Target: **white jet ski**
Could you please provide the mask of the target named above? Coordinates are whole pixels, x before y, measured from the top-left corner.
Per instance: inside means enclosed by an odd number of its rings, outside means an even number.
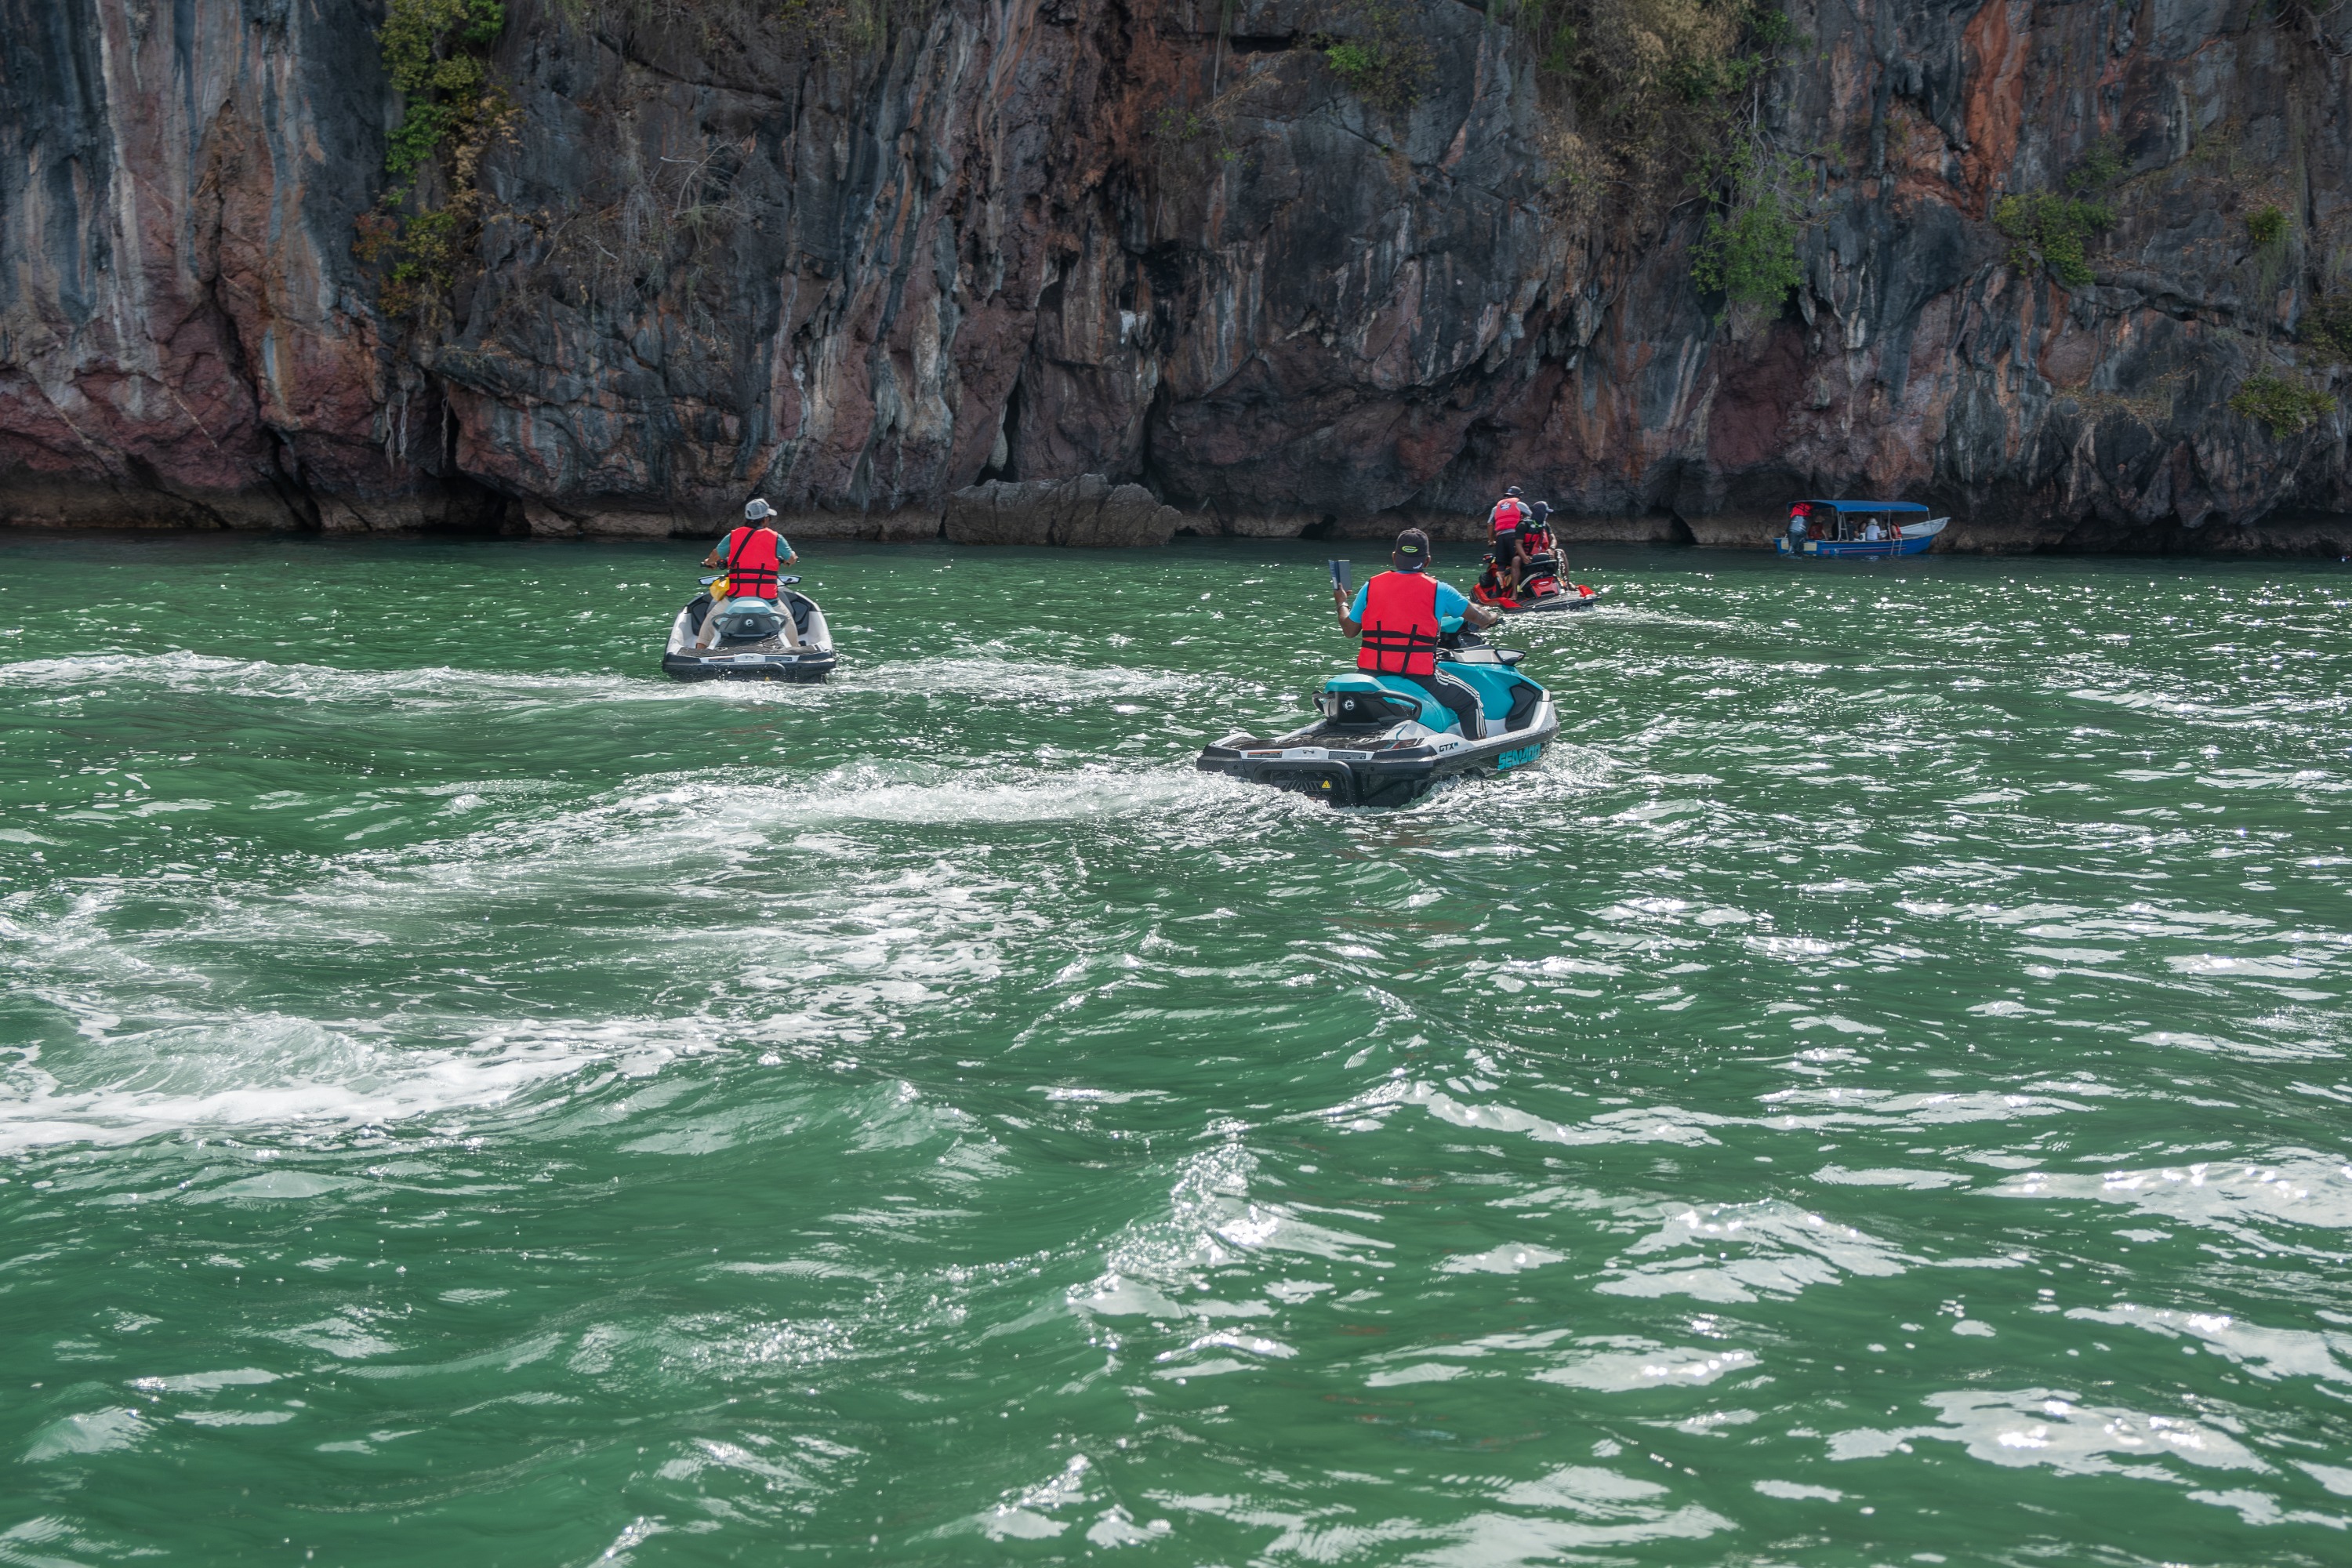
[[[781,680],[810,683],[823,681],[836,667],[837,658],[824,613],[814,601],[793,590],[798,576],[782,576],[778,599],[734,598],[719,612],[719,635],[708,648],[697,648],[696,638],[712,603],[707,592],[683,608],[674,621],[662,661],[663,671],[677,680]]]

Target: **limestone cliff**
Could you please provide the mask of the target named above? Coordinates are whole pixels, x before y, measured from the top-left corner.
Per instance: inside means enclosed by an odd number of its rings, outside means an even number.
[[[1756,92],[1757,126],[1801,169],[1801,283],[1779,310],[1727,310],[1691,279],[1706,201],[1690,193],[1649,213],[1563,200],[1562,119],[1516,28],[1455,0],[1398,0],[1428,67],[1413,101],[1381,108],[1333,68],[1324,33],[1349,14],[1293,0],[949,0],[892,12],[851,47],[734,0],[517,0],[489,51],[511,122],[480,163],[483,209],[436,324],[393,313],[353,237],[386,187],[385,144],[403,110],[377,46],[382,7],[317,0],[0,0],[0,518],[25,522],[693,532],[761,492],[803,534],[935,537],[956,493],[973,537],[1020,536],[1012,497],[1042,496],[1033,534],[1164,536],[1171,505],[1200,532],[1377,532],[1407,517],[1457,528],[1507,481],[1552,497],[1585,535],[1748,540],[1794,493],[1902,492],[1953,510],[1961,547],[2352,548],[2339,374],[2311,331],[2352,253],[2352,105],[2335,16],[2230,0],[1794,2],[1793,45]],[[2070,283],[1994,223],[2001,198],[2061,191],[2089,163],[2111,218]],[[2248,384],[2293,389],[2292,418],[2248,414]]]

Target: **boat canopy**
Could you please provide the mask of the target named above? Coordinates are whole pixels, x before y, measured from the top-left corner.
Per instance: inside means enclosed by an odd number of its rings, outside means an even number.
[[[1920,503],[1882,500],[1811,500],[1801,503],[1813,508],[1822,508],[1843,513],[1925,513],[1930,509]]]

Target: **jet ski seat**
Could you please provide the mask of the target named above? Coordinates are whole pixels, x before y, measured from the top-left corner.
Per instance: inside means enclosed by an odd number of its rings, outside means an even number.
[[[717,628],[720,638],[762,640],[776,637],[784,629],[785,620],[777,605],[770,601],[755,598],[736,598],[717,611]]]
[[[1447,662],[1442,668],[1478,693],[1489,736],[1525,727],[1531,721],[1543,689],[1511,666],[1517,661],[1494,657],[1496,650],[1481,650],[1488,657],[1463,658]]]
[[[1438,731],[1458,728],[1453,714],[1427,692],[1405,680],[1366,673],[1335,675],[1327,680],[1319,705],[1332,727],[1381,729],[1404,719],[1416,721]]]

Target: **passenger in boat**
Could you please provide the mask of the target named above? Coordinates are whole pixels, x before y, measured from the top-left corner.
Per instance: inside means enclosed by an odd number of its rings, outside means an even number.
[[[733,530],[705,557],[702,565],[721,568],[727,575],[712,584],[711,605],[698,634],[697,648],[709,647],[717,637],[716,616],[734,598],[756,598],[781,603],[780,570],[796,564],[798,557],[788,542],[766,521],[776,514],[764,499],[754,499],[744,507],[745,524]],[[790,614],[783,616],[789,640],[798,641]]]
[[[1359,588],[1351,605],[1336,587],[1333,595],[1343,630],[1360,640],[1358,668],[1399,677],[1426,690],[1456,715],[1465,739],[1485,739],[1486,730],[1479,700],[1468,684],[1439,671],[1434,656],[1443,632],[1464,625],[1477,628],[1495,625],[1501,615],[1477,605],[1429,573],[1430,542],[1422,529],[1405,529],[1396,538],[1390,571],[1369,579]]]
[[[1786,528],[1787,534],[1793,546],[1801,545],[1808,533],[1808,520],[1811,509],[1806,503],[1799,502],[1790,508]]]
[[[1869,521],[1862,537],[1865,542],[1884,542],[1886,537],[1885,530],[1880,521],[1874,516]]]

